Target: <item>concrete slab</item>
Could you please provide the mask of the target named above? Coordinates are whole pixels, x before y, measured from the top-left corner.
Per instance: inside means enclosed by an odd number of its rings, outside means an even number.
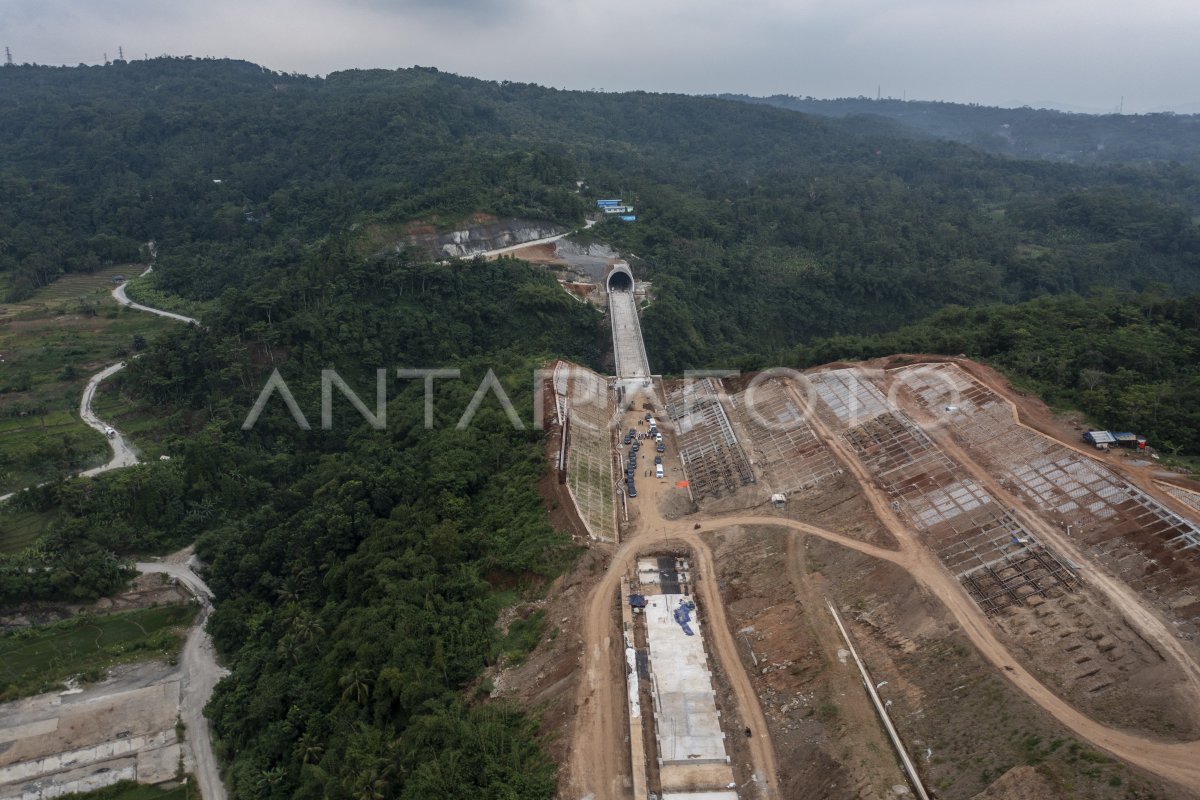
[[[154,783],[175,778],[181,751],[175,730],[180,696],[180,680],[170,678],[171,668],[164,664],[132,670],[128,677],[112,679],[79,692],[46,694],[0,706],[0,729],[5,733],[0,743],[0,800],[39,800],[101,788],[121,779]],[[142,681],[166,678],[163,682],[147,686]]]
[[[132,781],[137,779],[136,760],[132,758],[125,758],[83,768],[62,772],[23,784],[0,787],[0,800],[45,800],[71,794],[94,791],[121,781]]]
[[[633,292],[617,290],[609,293],[609,311],[613,333],[614,357],[617,377],[621,379],[636,379],[644,382],[649,380],[651,374],[643,342],[637,310],[637,302]]]
[[[179,768],[182,751],[181,745],[177,743],[171,743],[159,748],[140,751],[137,756],[137,780],[142,783],[156,784],[175,779]]]
[[[674,611],[689,598],[676,594],[651,596],[645,613],[650,654],[650,666],[655,697],[655,727],[661,763],[703,764],[712,762],[728,764],[728,757],[703,644],[703,626],[694,615],[689,623],[695,635],[688,637],[674,618]]]

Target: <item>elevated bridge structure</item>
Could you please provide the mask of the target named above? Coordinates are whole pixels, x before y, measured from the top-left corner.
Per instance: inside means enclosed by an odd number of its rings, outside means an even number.
[[[615,371],[618,381],[632,380],[649,381],[651,373],[645,349],[637,311],[634,280],[627,264],[620,262],[612,268],[606,280],[609,303],[609,312],[612,329]]]

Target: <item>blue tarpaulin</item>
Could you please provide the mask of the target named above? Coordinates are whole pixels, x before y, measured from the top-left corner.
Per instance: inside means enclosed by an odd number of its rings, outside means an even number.
[[[684,603],[677,607],[674,613],[674,619],[681,627],[684,633],[689,636],[695,635],[688,623],[690,620],[690,609],[688,604]]]

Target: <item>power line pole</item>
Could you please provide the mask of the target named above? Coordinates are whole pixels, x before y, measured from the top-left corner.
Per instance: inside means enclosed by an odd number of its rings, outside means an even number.
[[[120,46],[118,48],[118,59],[124,62],[123,48],[124,47]]]
[[[5,62],[6,66],[13,66],[14,62],[10,48],[7,45],[5,48]]]

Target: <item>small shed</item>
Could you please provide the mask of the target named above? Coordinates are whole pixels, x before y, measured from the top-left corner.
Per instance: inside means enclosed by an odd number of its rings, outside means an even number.
[[[1107,431],[1088,431],[1083,434],[1083,440],[1088,443],[1095,445],[1110,445],[1116,443],[1116,439],[1113,434]]]
[[[1123,447],[1136,448],[1145,449],[1146,438],[1130,432],[1114,432],[1112,435],[1116,443]]]

